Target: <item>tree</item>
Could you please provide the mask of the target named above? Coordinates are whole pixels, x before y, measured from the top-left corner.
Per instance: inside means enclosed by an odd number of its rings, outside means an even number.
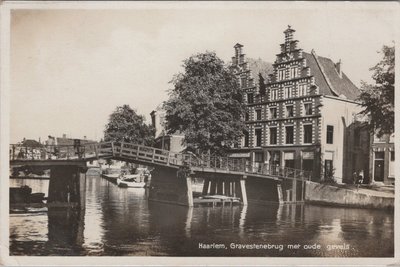
[[[124,105],[122,106],[118,106],[114,112],[110,115],[108,124],[107,124],[105,129],[104,136],[105,141],[115,141],[119,142],[123,141],[126,142],[146,145],[151,147],[154,143],[154,136],[155,132],[154,128],[150,125],[146,125],[144,116],[138,114],[128,105]]]
[[[382,60],[375,66],[370,69],[373,73],[372,77],[375,81],[374,86],[363,82],[362,83],[360,99],[364,108],[364,110],[360,113],[369,115],[371,119],[371,127],[377,134],[380,137],[385,134],[390,134],[394,132],[394,91],[395,69],[395,47],[383,46],[381,53],[383,56]]]
[[[164,108],[166,112],[166,128],[169,134],[179,131],[184,134],[184,142],[189,151],[222,155],[235,144],[239,142],[244,129],[244,123],[242,118],[244,111],[244,106],[236,77],[229,69],[222,60],[218,58],[214,52],[205,52],[190,57],[183,62],[184,73],[177,74],[171,82],[175,86],[169,93],[169,98],[164,104]]]

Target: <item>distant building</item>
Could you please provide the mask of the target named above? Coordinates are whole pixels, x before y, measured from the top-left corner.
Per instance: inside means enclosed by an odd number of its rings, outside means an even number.
[[[90,140],[87,139],[85,135],[83,139],[75,138],[70,138],[65,134],[64,133],[62,137],[54,137],[49,135],[47,140],[45,142],[46,145],[48,150],[52,153],[57,154],[62,157],[66,156],[67,154],[71,156],[73,156],[77,154],[76,148],[72,148],[75,146],[82,146],[86,144],[90,144],[97,143],[96,141]],[[84,147],[85,151],[81,150],[80,149],[80,153],[95,153],[95,151],[94,146],[86,146]]]
[[[58,146],[70,146],[75,144],[76,140],[78,140],[81,145],[90,143],[94,143],[97,141],[88,140],[85,135],[83,139],[75,138],[68,138],[66,134],[62,134],[64,135],[61,137],[57,137],[56,136],[55,141]]]
[[[313,172],[313,180],[318,181],[324,178],[334,176],[337,182],[341,182],[352,173],[351,167],[348,162],[349,158],[346,149],[352,149],[353,141],[345,138],[361,108],[356,101],[360,91],[343,72],[341,62],[334,63],[331,59],[319,56],[313,51],[307,53],[298,47],[298,41],[293,39],[294,30],[289,26],[284,32],[285,39],[273,65],[273,72],[265,80],[264,85],[255,81],[246,61],[240,44],[234,45],[235,55],[232,59],[232,68],[237,76],[244,94],[244,100],[247,106],[245,115],[246,129],[240,148],[234,149],[230,155],[238,157],[242,156],[256,163],[264,163],[305,170]]]
[[[371,135],[371,145],[369,163],[370,167],[369,171],[369,175],[371,178],[371,182],[381,182],[385,184],[394,184],[395,176],[395,159],[394,138],[394,134],[389,135],[387,134],[379,138],[375,135]]]
[[[183,145],[184,135],[178,132],[171,134],[167,134],[165,128],[165,111],[162,107],[162,103],[154,110],[150,113],[152,120],[152,124],[155,129],[155,136],[156,138],[155,143],[155,147],[173,152],[180,152],[187,148]]]
[[[40,148],[44,146],[39,142],[41,141],[37,141],[32,139],[26,139],[24,138],[22,142],[19,144],[22,146],[33,148]]]

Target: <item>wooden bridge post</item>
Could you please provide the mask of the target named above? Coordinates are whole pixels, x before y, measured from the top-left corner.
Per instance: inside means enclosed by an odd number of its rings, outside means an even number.
[[[248,202],[246,188],[246,183],[245,179],[248,177],[244,176],[240,179],[240,188],[242,200],[243,205],[246,206],[248,205]]]
[[[170,164],[170,153],[171,155],[170,151],[168,151],[167,162],[167,166],[171,165]]]
[[[292,202],[296,202],[297,200],[297,180],[295,176],[292,181],[292,198],[291,200]]]
[[[114,142],[111,142],[112,154],[114,157],[115,155],[114,146]]]
[[[155,156],[155,150],[153,147],[152,151],[153,149],[152,154],[152,161],[154,164]]]
[[[140,158],[139,157],[140,145],[137,145],[137,148],[136,159]]]
[[[99,144],[97,142],[95,145],[94,143],[94,148],[96,157],[98,160],[99,156],[98,148]]]
[[[216,193],[217,181],[214,179],[212,179],[211,182],[210,191],[210,195],[215,195]]]
[[[204,181],[202,193],[202,195],[207,195],[208,193],[209,186],[210,182],[210,179],[206,178],[205,177]]]
[[[192,183],[192,178],[189,176],[188,176],[184,179],[186,179],[186,183],[187,197],[187,203],[189,207],[193,207],[194,206],[193,201]]]
[[[124,140],[121,141],[120,149],[120,153],[119,154],[121,158],[123,153]]]
[[[301,175],[301,201],[304,201],[304,189],[305,185],[304,181],[304,177],[305,176]]]
[[[277,184],[277,191],[278,199],[278,203],[282,203],[284,202],[283,199],[283,195],[282,188],[281,184]]]
[[[225,180],[224,183],[224,195],[227,196],[231,196],[230,188],[231,182],[229,180]]]

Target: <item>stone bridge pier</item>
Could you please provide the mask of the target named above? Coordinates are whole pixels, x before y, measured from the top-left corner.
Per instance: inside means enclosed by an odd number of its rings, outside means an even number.
[[[193,197],[192,186],[192,178],[203,178],[204,182],[201,195],[220,195],[240,198],[242,205],[255,204],[283,203],[283,196],[281,186],[281,181],[250,176],[226,174],[200,173],[192,173],[188,170],[182,169],[176,169],[165,167],[158,167],[152,172],[152,176],[148,200],[187,206],[193,206],[196,201]]]
[[[283,203],[283,196],[281,186],[281,182],[279,181],[268,179],[257,177],[251,177],[246,180],[246,187],[247,195],[249,203],[260,204]]]
[[[78,165],[66,165],[62,166],[52,166],[50,170],[50,178],[49,187],[48,198],[47,202],[49,206],[54,207],[71,207],[83,209],[85,208],[86,189],[86,175],[87,167]]]
[[[157,166],[152,172],[152,176],[150,184],[149,195],[148,199],[151,201],[157,201],[166,203],[182,205],[187,206],[193,206],[193,200],[192,185],[191,181],[190,172],[182,168],[179,169]]]

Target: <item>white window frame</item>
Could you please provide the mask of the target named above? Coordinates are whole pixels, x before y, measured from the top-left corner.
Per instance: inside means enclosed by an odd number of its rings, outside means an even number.
[[[286,76],[285,78],[285,74],[286,70],[284,69],[279,69],[278,72],[278,80],[280,81],[285,80]]]
[[[304,115],[307,116],[314,114],[313,113],[312,107],[312,103],[310,102],[306,102],[302,105],[304,105]],[[307,110],[306,105],[310,105],[311,107],[311,113],[309,114],[307,114]]]
[[[277,100],[278,98],[278,89],[271,89],[271,100]]]
[[[291,67],[290,70],[290,78],[296,78],[297,76],[297,67]]]

